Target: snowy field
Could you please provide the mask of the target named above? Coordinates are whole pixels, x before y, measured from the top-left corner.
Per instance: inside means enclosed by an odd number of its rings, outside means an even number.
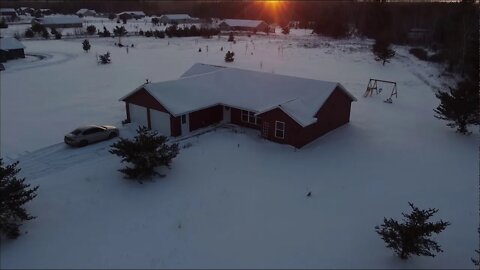
[[[27,58],[6,63],[1,82],[1,153],[8,163],[18,159],[28,182],[40,186],[37,197],[27,205],[29,212],[38,217],[20,228],[28,232],[14,241],[1,241],[0,268],[226,268],[475,268],[470,260],[478,246],[478,132],[469,137],[458,134],[433,117],[433,110],[438,104],[433,89],[444,88],[440,67],[416,60],[405,47],[397,47],[397,56],[384,66],[374,60],[370,50],[371,41],[355,39],[336,41],[306,35],[299,30],[288,36],[269,36],[238,37],[236,44],[226,42],[226,37],[208,39],[194,38],[157,39],[138,37],[125,38],[123,43],[136,45],[128,51],[114,46],[115,39],[91,39],[92,50],[84,54],[80,40],[25,41]],[[359,100],[352,104],[350,123],[318,139],[300,150],[260,139],[259,132],[241,128],[219,128],[208,133],[181,141],[182,149],[170,170],[161,170],[168,176],[143,185],[125,180],[117,170],[121,167],[118,158],[108,153],[111,140],[79,149],[68,148],[62,143],[63,135],[79,125],[95,123],[120,125],[125,116],[124,105],[118,99],[144,82],[176,79],[195,62],[200,62],[340,82]],[[408,200],[421,208],[435,207],[441,209],[434,218],[447,220],[452,224],[436,238],[445,251],[434,258],[415,257],[407,261],[398,260],[374,231],[374,226],[382,223],[384,217],[401,218],[401,212],[409,211]],[[392,89],[385,85],[381,94],[370,98],[362,97],[370,77],[398,82],[398,98],[391,104],[383,103]],[[111,52],[112,64],[97,65],[96,54]],[[226,50],[235,51],[235,62],[226,64],[223,60]],[[134,127],[126,126],[121,129],[121,136],[132,136]],[[312,197],[304,196],[311,190]]]

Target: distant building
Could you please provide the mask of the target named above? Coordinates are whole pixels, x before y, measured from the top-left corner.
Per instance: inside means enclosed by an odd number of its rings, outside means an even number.
[[[42,15],[48,15],[46,16],[53,14],[53,11],[51,9],[47,9],[45,8],[43,9],[39,9],[39,11],[40,11]]]
[[[17,12],[12,8],[0,8],[0,16],[1,18],[6,20],[7,21],[11,21],[15,20],[18,16]]]
[[[122,20],[124,19],[128,20],[129,19],[140,19],[145,17],[147,15],[142,11],[125,11],[117,14],[118,18]]]
[[[431,42],[432,40],[432,31],[428,29],[418,28],[413,28],[408,32],[407,36],[410,43],[422,43],[422,44]]]
[[[81,16],[96,16],[97,14],[95,10],[85,9],[87,8],[83,8],[79,10],[75,13],[78,15]]]
[[[253,20],[233,19],[226,19],[221,22],[220,22],[219,26],[220,30],[225,31],[240,31],[261,32],[265,32],[265,33],[269,32],[269,28],[268,24],[263,21],[259,20]]]
[[[162,23],[175,24],[186,23],[190,23],[195,21],[199,19],[190,17],[188,14],[165,14],[159,17],[159,21]]]
[[[0,62],[5,62],[8,60],[20,58],[25,58],[25,56],[24,51],[25,47],[21,42],[16,39],[12,37],[3,37],[5,38],[0,38]]]
[[[83,25],[83,20],[77,16],[71,15],[57,15],[55,16],[46,16],[42,18],[37,18],[32,20],[32,24],[37,23],[42,25],[46,27],[55,28],[81,28]]]

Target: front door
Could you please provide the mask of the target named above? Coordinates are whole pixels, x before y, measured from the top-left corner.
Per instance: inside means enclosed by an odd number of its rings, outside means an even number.
[[[189,133],[189,119],[188,114],[185,114],[181,116],[181,135],[183,136]]]
[[[264,121],[262,125],[262,135],[264,138],[268,138],[269,124],[268,122]]]

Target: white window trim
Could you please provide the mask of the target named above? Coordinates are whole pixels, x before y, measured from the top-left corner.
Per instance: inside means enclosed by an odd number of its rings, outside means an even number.
[[[255,113],[255,112],[245,110],[241,110],[241,121],[245,123],[253,124],[254,125],[258,125],[260,121],[260,117],[256,116]],[[246,120],[242,119],[245,117],[243,116],[246,116]],[[253,121],[250,120],[253,119]],[[250,115],[252,114],[253,116]]]
[[[275,133],[274,135],[276,138],[283,139],[285,138],[285,134],[286,126],[285,122],[279,121],[275,121]],[[283,129],[279,129],[278,127],[278,123],[282,123],[283,125]],[[283,135],[282,137],[278,136],[277,135],[277,131],[282,131],[282,135]]]

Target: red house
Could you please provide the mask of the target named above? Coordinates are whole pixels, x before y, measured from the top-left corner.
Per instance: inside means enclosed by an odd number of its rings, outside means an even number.
[[[288,144],[300,148],[326,133],[349,122],[351,102],[356,100],[340,83],[323,81],[247,70],[202,64],[195,64],[177,80],[144,84],[120,99],[126,103],[127,120],[146,126],[168,136],[179,136],[187,134],[191,131],[218,123],[231,123],[259,130],[263,137],[279,143]]]

